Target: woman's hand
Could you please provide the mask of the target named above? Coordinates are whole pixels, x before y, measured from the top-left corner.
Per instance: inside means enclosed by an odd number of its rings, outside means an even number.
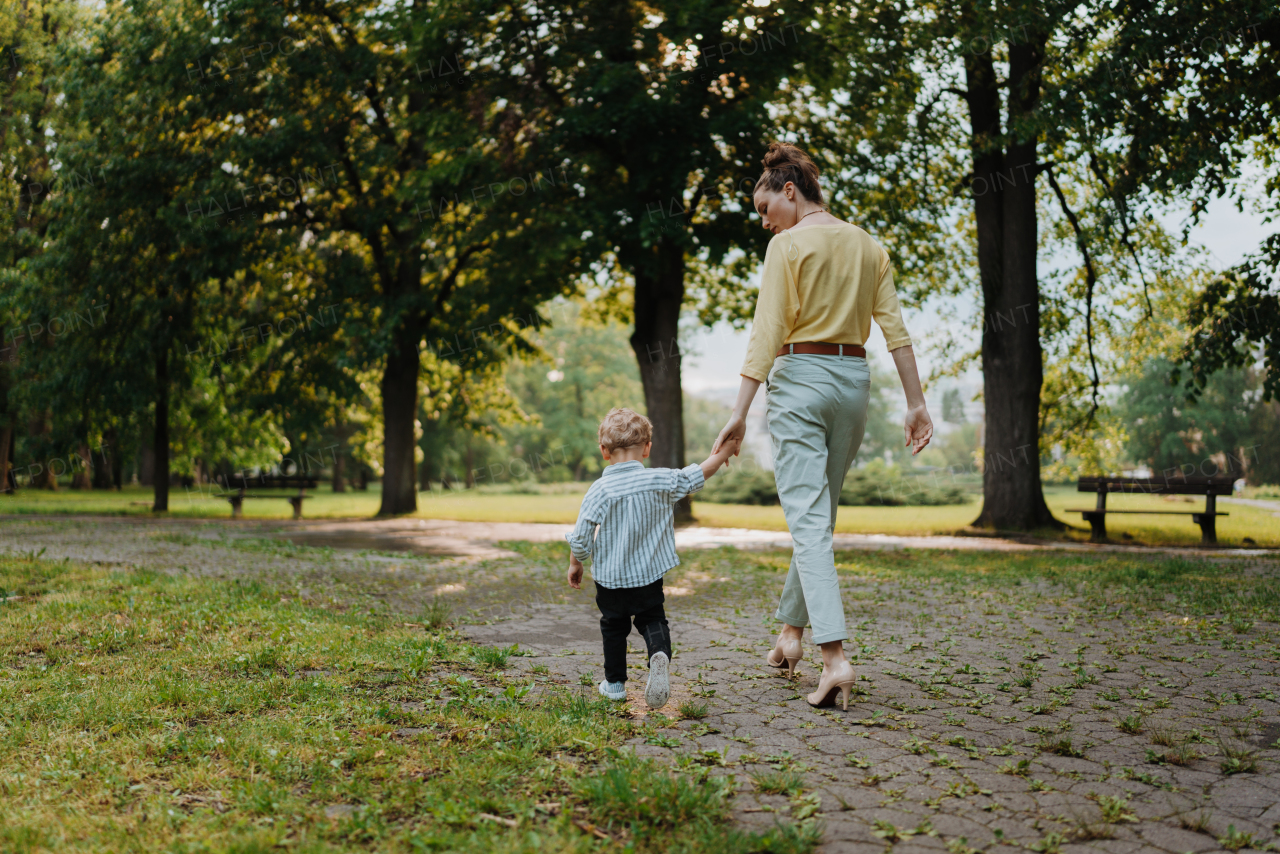
[[[712,454],[716,454],[726,442],[738,442],[738,447],[732,451],[734,456],[740,455],[741,443],[745,436],[746,424],[746,414],[749,410],[756,393],[761,383],[757,380],[742,375],[739,393],[733,409],[733,413],[713,445]]]
[[[933,434],[933,425],[924,403],[909,409],[904,423],[905,445],[912,447],[913,456],[923,450],[929,443]]]
[[[712,448],[712,456],[716,455],[725,443],[737,443],[738,447],[733,450],[734,457],[740,453],[740,446],[745,434],[746,425],[744,416],[734,413],[720,433]]]

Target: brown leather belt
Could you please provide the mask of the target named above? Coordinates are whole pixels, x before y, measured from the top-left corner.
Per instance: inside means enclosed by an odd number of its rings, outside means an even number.
[[[853,356],[866,358],[866,351],[861,345],[837,344],[814,342],[802,342],[785,345],[777,352],[776,357],[791,354],[808,354]]]

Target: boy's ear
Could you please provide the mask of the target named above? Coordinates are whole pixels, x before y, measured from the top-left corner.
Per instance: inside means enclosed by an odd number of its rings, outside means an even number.
[[[644,448],[642,458],[649,458],[651,449],[652,442],[647,442]]]
[[[610,452],[604,445],[599,445],[600,451],[604,460],[611,460]]]

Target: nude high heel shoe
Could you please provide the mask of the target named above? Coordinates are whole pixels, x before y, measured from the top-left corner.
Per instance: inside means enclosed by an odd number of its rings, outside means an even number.
[[[812,707],[831,707],[835,705],[835,698],[838,693],[841,697],[842,710],[847,711],[849,695],[856,680],[856,674],[851,664],[845,661],[844,666],[829,674],[825,673],[820,679],[817,690],[806,698]],[[814,697],[818,698],[815,703]]]
[[[770,667],[783,668],[787,670],[786,677],[790,679],[795,677],[795,668],[802,658],[802,646],[800,640],[792,638],[779,638],[776,647],[767,655],[766,662]]]

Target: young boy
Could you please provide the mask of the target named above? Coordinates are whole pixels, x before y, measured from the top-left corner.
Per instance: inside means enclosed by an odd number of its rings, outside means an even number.
[[[663,609],[662,575],[679,564],[674,545],[674,504],[702,487],[738,448],[740,443],[729,443],[706,461],[679,469],[645,468],[640,461],[650,456],[652,427],[648,419],[629,409],[611,409],[599,427],[599,445],[603,458],[610,463],[585,495],[576,526],[566,537],[572,549],[567,583],[580,590],[584,570],[582,561],[591,555],[604,649],[605,679],[599,686],[600,693],[612,700],[625,700],[627,638],[632,620],[646,643],[650,670],[644,699],[651,708],[663,707],[669,696],[668,664],[672,655],[669,627]]]

